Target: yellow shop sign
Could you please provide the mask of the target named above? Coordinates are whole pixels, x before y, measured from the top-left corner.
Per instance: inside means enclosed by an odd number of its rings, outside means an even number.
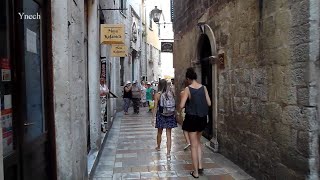
[[[127,57],[128,55],[128,53],[127,46],[123,44],[113,44],[111,48],[111,57]]]
[[[101,43],[106,44],[124,44],[125,38],[124,25],[122,24],[101,24],[100,28],[101,30]]]

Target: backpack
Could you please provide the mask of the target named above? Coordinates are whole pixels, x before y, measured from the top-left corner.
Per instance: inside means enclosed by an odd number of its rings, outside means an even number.
[[[160,98],[160,114],[164,116],[171,116],[175,114],[175,99],[173,93],[170,91],[168,91],[164,93],[161,93]]]

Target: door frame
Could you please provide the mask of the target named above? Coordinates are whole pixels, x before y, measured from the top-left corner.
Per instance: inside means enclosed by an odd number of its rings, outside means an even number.
[[[200,29],[200,34],[198,34],[198,42],[197,51],[196,53],[198,61],[195,63],[200,65],[201,68],[201,53],[200,55],[201,49],[201,43],[200,45],[201,37],[204,33],[209,39],[211,47],[211,53],[213,55],[207,58],[212,66],[212,97],[213,95],[212,100],[213,100],[212,105],[212,123],[212,128],[215,133],[210,141],[214,141],[214,144],[218,145],[218,93],[218,68],[216,62],[217,62],[218,52],[218,48],[216,43],[216,39],[213,31],[211,27],[207,23],[203,22],[198,22],[198,26]],[[191,62],[192,64],[195,62]]]
[[[23,165],[24,159],[23,154],[27,151],[33,150],[24,144],[24,119],[23,115],[25,110],[24,104],[26,95],[21,93],[21,89],[25,89],[23,83],[25,82],[24,77],[20,72],[24,72],[24,66],[18,61],[24,60],[24,25],[23,20],[21,20],[18,14],[19,12],[23,12],[23,1],[18,0],[10,1],[11,5],[10,15],[13,16],[10,19],[10,28],[11,32],[10,39],[11,42],[10,47],[10,55],[12,58],[12,78],[14,90],[12,94],[13,120],[13,124],[14,136],[17,147],[17,153],[15,163],[18,167],[18,179],[23,179]],[[37,139],[39,142],[47,141],[48,145],[48,168],[50,169],[49,176],[52,180],[57,178],[56,149],[54,127],[54,119],[53,88],[53,74],[52,51],[51,38],[52,40],[51,29],[51,4],[50,0],[32,0],[40,5],[42,9],[41,16],[41,39],[42,55],[43,81],[42,79],[43,87],[44,111],[44,115],[46,119],[46,132]],[[7,162],[3,163],[7,165]]]

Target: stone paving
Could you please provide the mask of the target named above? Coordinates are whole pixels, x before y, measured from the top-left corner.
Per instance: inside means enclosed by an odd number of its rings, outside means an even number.
[[[156,130],[151,123],[151,114],[144,109],[140,109],[140,115],[135,115],[131,111],[129,115],[123,115],[123,113],[119,113],[113,124],[105,143],[98,163],[93,176],[93,180],[104,180],[113,179],[117,180],[126,179],[177,179],[181,180],[194,178],[189,174],[192,169],[190,150],[183,151],[185,140],[180,126],[172,130],[172,142],[171,159],[167,159],[166,152],[166,139],[165,132],[163,130],[161,150],[155,151],[156,143]],[[204,172],[199,179],[226,180],[244,180],[253,179],[236,165],[218,153],[214,153],[204,145],[203,151],[204,165],[203,163]],[[207,142],[206,138],[201,138],[203,143]]]

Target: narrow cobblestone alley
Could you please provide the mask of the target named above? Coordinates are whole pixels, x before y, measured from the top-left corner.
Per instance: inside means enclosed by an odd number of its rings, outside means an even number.
[[[107,138],[98,163],[93,176],[93,180],[121,179],[193,179],[188,173],[192,170],[190,150],[184,151],[183,148],[185,145],[183,134],[180,126],[174,129],[172,135],[172,151],[171,159],[167,159],[166,152],[166,141],[165,130],[162,136],[161,152],[155,151],[156,143],[156,130],[151,123],[151,113],[147,113],[146,109],[142,109],[140,115],[133,115],[132,111],[129,115],[123,116],[123,113],[118,113],[118,116],[115,120]],[[204,174],[199,179],[229,180],[236,179],[253,179],[237,166],[219,154],[213,152],[205,146],[204,151]],[[201,142],[205,143],[207,141],[204,137]]]

